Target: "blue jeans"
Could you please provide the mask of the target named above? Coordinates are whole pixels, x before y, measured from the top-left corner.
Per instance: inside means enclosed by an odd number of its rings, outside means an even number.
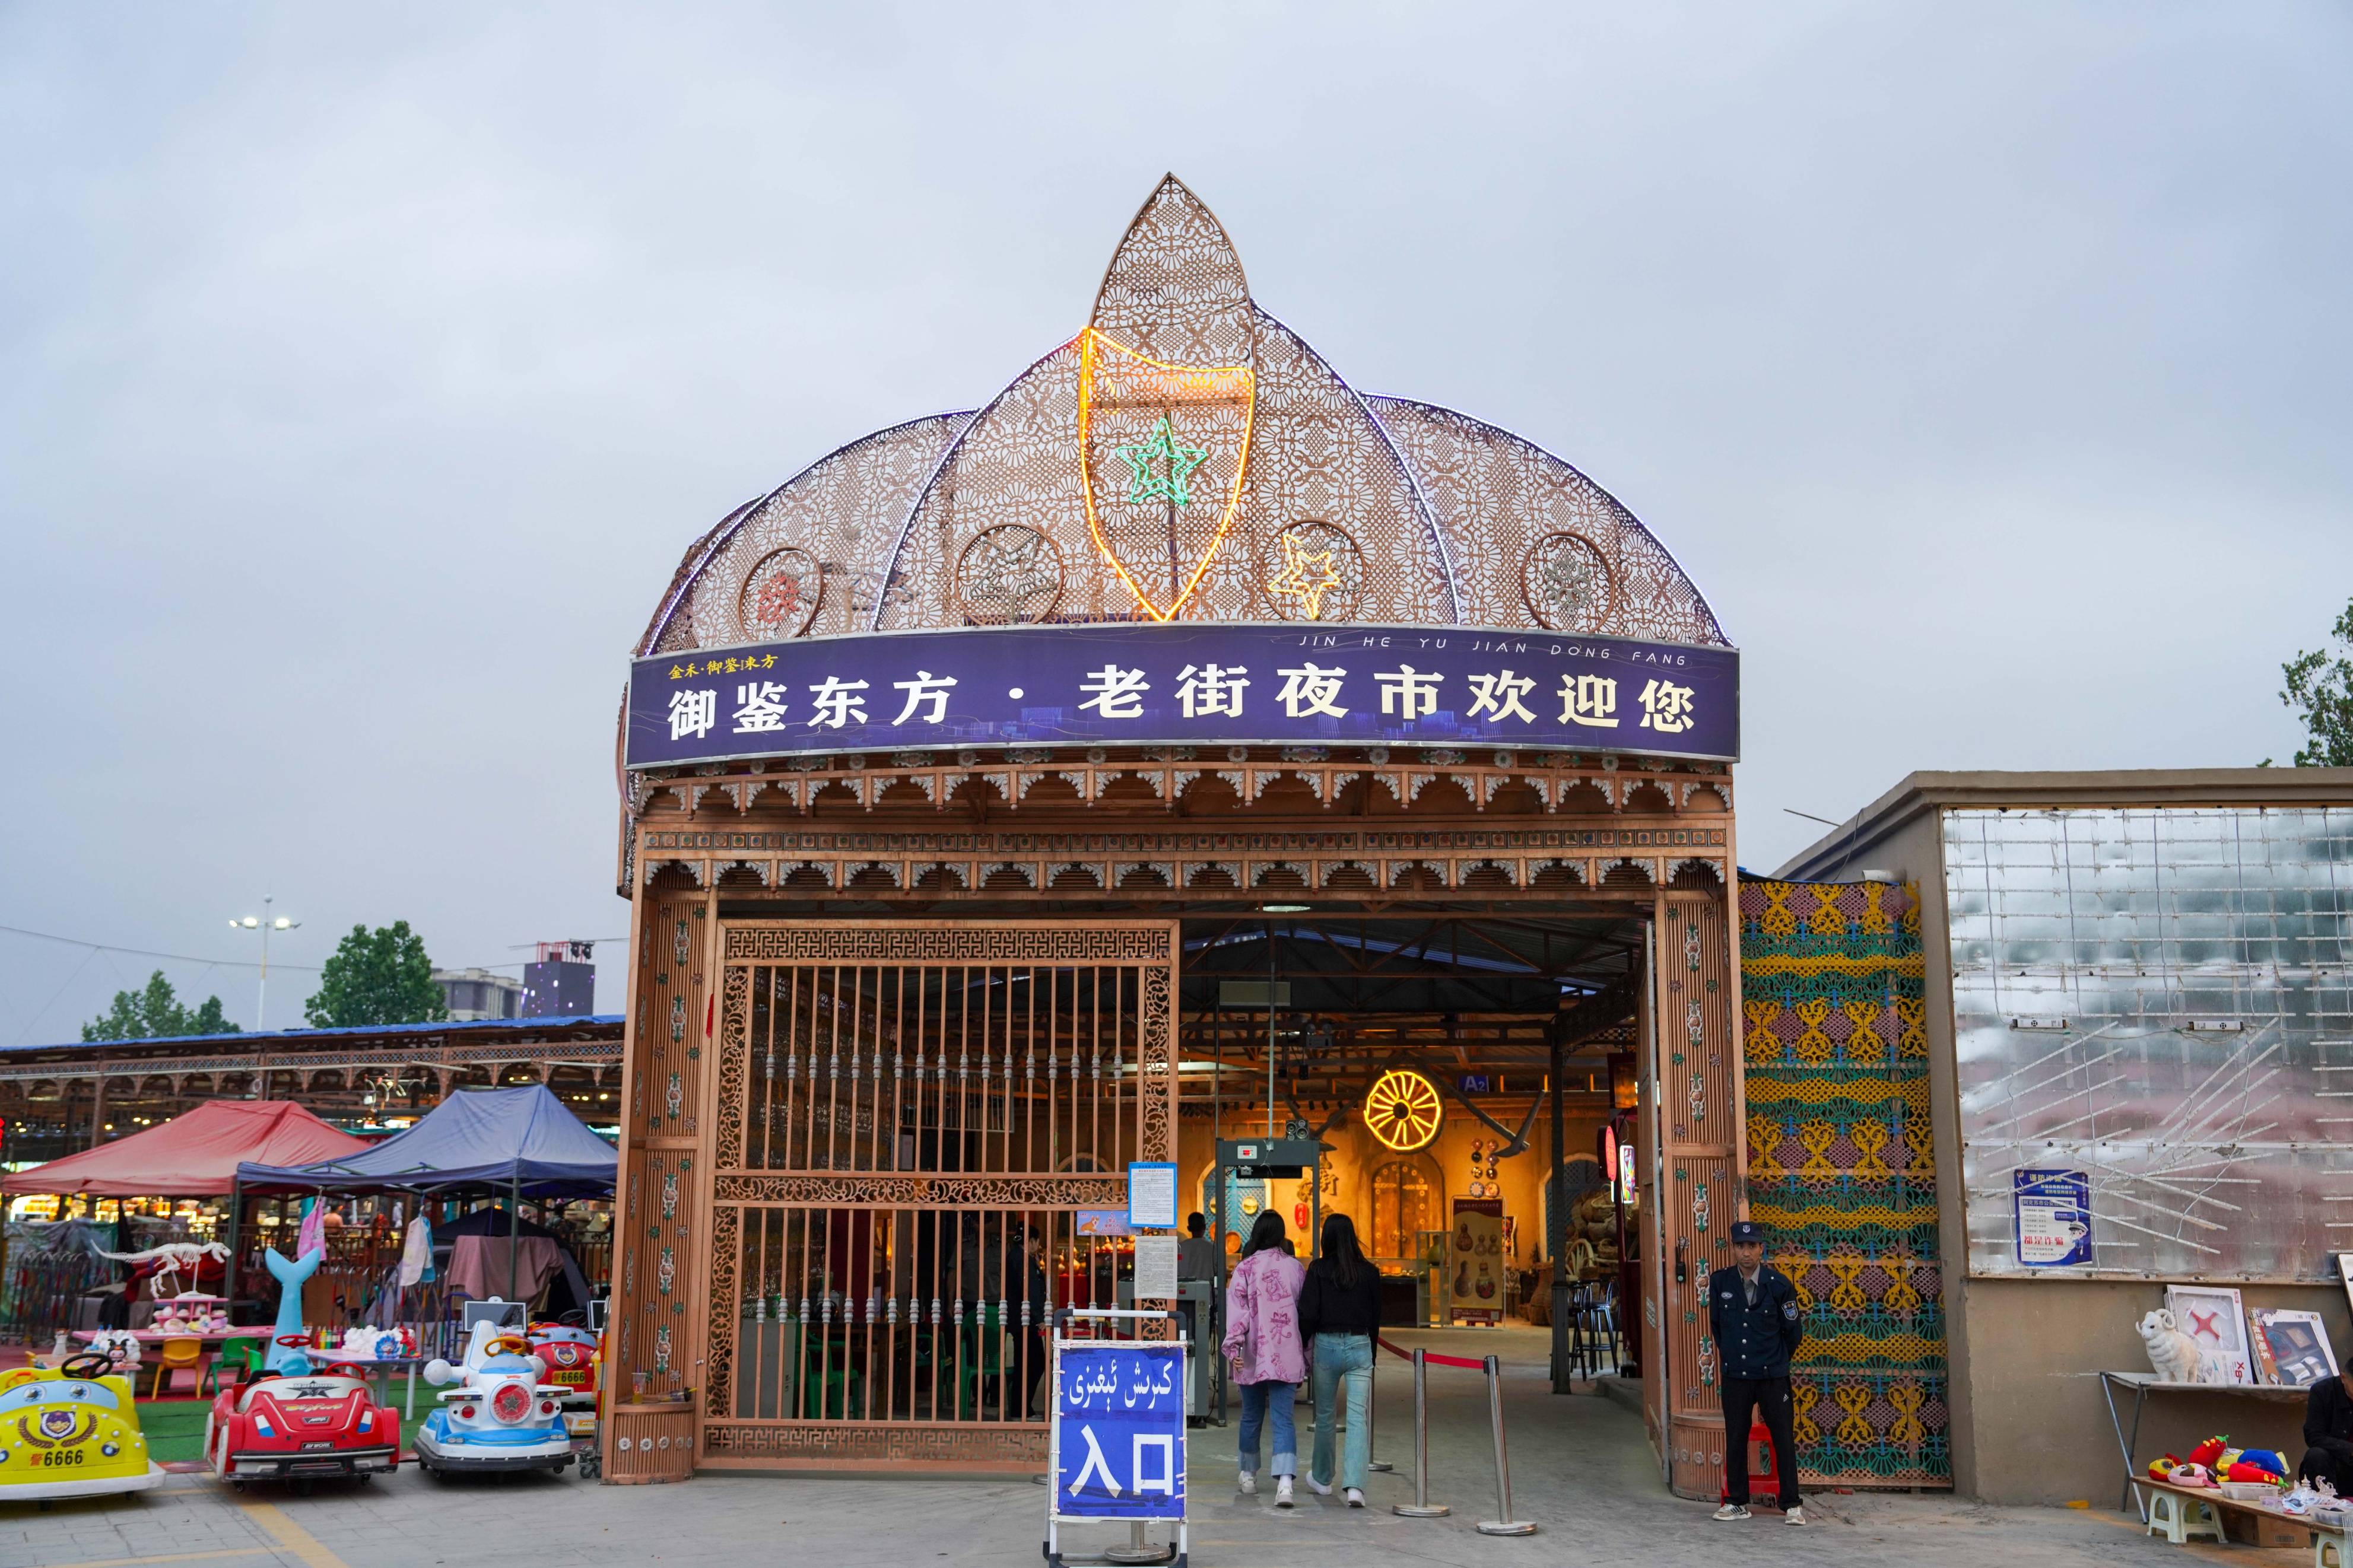
[[[1296,1444],[1293,1408],[1296,1384],[1271,1381],[1240,1384],[1241,1415],[1239,1441],[1239,1468],[1245,1474],[1258,1471],[1261,1425],[1271,1425],[1272,1473],[1278,1477],[1291,1477],[1296,1474]]]
[[[1348,1428],[1340,1464],[1342,1487],[1362,1489],[1369,1458],[1373,1347],[1369,1336],[1318,1333],[1312,1351],[1314,1426],[1311,1477],[1318,1485],[1332,1486],[1334,1469],[1333,1439],[1337,1397],[1345,1382]]]

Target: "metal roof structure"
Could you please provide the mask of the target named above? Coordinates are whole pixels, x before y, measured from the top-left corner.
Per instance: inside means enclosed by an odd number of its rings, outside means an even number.
[[[978,410],[931,415],[859,438],[730,514],[689,550],[634,651],[640,657],[810,637],[987,626],[1156,621],[1352,623],[1528,630],[1729,647],[1712,608],[1666,548],[1613,497],[1563,459],[1497,426],[1420,401],[1359,395],[1305,340],[1255,301],[1226,230],[1173,174],[1145,201],[1109,263],[1088,325],[1034,363]]]

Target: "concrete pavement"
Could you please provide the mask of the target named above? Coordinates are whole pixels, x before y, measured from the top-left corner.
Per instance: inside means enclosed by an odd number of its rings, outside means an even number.
[[[1370,1478],[1371,1509],[1356,1511],[1305,1493],[1289,1514],[1233,1491],[1232,1427],[1197,1429],[1188,1447],[1193,1560],[1204,1568],[1490,1568],[1590,1562],[1685,1565],[1736,1547],[1744,1563],[1977,1566],[1998,1559],[2008,1568],[2182,1563],[2186,1555],[2300,1566],[2309,1553],[2166,1545],[2113,1512],[1985,1508],[1939,1496],[1860,1494],[1809,1499],[1813,1527],[1793,1531],[1767,1513],[1732,1526],[1667,1493],[1636,1415],[1602,1398],[1551,1396],[1543,1373],[1540,1332],[1394,1334],[1459,1353],[1503,1353],[1516,1512],[1543,1527],[1532,1539],[1482,1538],[1474,1524],[1495,1514],[1490,1445],[1481,1376],[1445,1369],[1432,1372],[1432,1499],[1454,1508],[1449,1519],[1409,1521],[1388,1512],[1389,1503],[1410,1500],[1410,1376],[1385,1359],[1378,1378],[1378,1454],[1399,1468]],[[1029,1479],[837,1479],[702,1476],[684,1486],[621,1488],[539,1477],[437,1484],[406,1468],[368,1487],[323,1486],[310,1499],[259,1486],[242,1497],[199,1476],[176,1477],[158,1491],[123,1500],[0,1508],[0,1568],[174,1568],[182,1563],[249,1568],[408,1568],[657,1563],[691,1568],[743,1568],[745,1563],[1025,1565],[1038,1563],[1045,1493]],[[1066,1549],[1088,1552],[1124,1538],[1107,1527],[1081,1527]]]

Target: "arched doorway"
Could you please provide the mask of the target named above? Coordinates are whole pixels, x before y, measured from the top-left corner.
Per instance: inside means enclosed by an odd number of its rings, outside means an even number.
[[[1444,1230],[1439,1191],[1420,1161],[1403,1156],[1375,1167],[1370,1179],[1370,1247],[1376,1260],[1385,1264],[1421,1258],[1425,1236]]]

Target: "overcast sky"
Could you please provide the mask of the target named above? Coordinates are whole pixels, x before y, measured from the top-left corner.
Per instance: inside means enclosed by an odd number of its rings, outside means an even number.
[[[1820,831],[1783,808],[1840,818],[1913,768],[2239,765],[2295,750],[2277,669],[2353,596],[2352,15],[2343,5],[1209,6],[205,6],[17,4],[0,7],[0,585],[18,655],[0,665],[8,746],[0,924],[212,960],[258,956],[225,922],[269,894],[305,922],[272,956],[313,966],[353,923],[410,920],[445,965],[513,963],[536,938],[615,937],[613,721],[628,652],[687,543],[723,512],[849,437],[925,411],[972,406],[1079,326],[1123,224],[1165,169],[1178,172],[1227,223],[1257,295],[1361,387],[1459,405],[1566,455],[1628,504],[1679,555],[1745,653],[1741,859],[1767,870]],[[0,934],[0,1045],[66,1037],[154,963]],[[253,1021],[252,972],[167,962],[174,979]],[[273,975],[270,1018],[292,1024],[313,973]],[[617,949],[599,1004],[620,1003]]]

